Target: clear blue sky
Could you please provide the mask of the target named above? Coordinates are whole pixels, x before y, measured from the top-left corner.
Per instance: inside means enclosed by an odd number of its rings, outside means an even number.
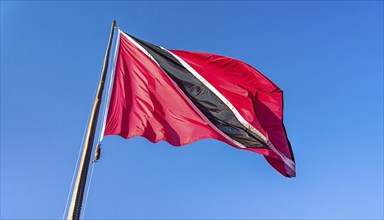
[[[297,178],[283,178],[258,154],[238,150],[215,140],[203,140],[178,149],[164,142],[153,144],[143,138],[123,139],[115,135],[104,138],[101,159],[95,168],[85,214],[86,219],[242,219],[383,219],[383,1],[226,1],[198,2],[53,1],[1,1],[1,219],[58,219],[62,218],[77,156],[99,78],[111,23],[115,18],[121,29],[142,39],[167,48],[209,52],[230,56],[244,61],[257,68],[285,91],[285,125],[295,153],[297,165]]]

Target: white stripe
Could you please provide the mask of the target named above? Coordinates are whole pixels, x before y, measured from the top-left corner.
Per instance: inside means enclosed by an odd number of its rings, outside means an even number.
[[[207,87],[232,111],[235,116],[240,122],[241,124],[262,138],[262,139],[267,145],[273,151],[280,156],[285,163],[293,170],[295,170],[295,163],[291,160],[288,158],[277,149],[275,147],[269,140],[266,136],[265,136],[248,122],[244,119],[235,107],[213,86],[195,70],[187,63],[182,59],[176,55],[169,51],[164,48],[160,47],[169,53],[175,58],[190,72]]]
[[[107,116],[109,108],[111,95],[112,91],[113,81],[114,81],[116,65],[117,61],[117,54],[119,49],[120,43],[120,34],[121,32],[119,28],[118,31],[118,35],[115,48],[114,55],[112,70],[111,69],[110,75],[108,87],[108,94],[106,102],[107,102],[104,109],[103,120],[102,127],[100,135],[99,141],[100,143],[103,139],[105,130]]]
[[[164,73],[164,74],[171,82],[174,86],[175,89],[179,92],[195,111],[197,114],[217,132],[229,141],[235,145],[241,148],[245,148],[247,147],[243,145],[235,140],[234,140],[228,136],[219,129],[214,125],[212,123],[192,102],[179,87],[168,75],[169,74]],[[138,48],[146,55],[156,64],[159,66],[160,70],[164,71],[163,70],[157,61],[153,58],[149,52],[128,35],[123,32],[121,32],[124,37],[125,37]]]

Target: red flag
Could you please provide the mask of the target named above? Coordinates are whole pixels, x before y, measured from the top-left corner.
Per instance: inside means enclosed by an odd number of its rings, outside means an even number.
[[[281,90],[267,78],[258,71],[246,63],[227,57],[204,53],[173,50],[167,50],[119,31],[119,37],[116,54],[114,72],[112,79],[112,88],[108,104],[107,116],[103,135],[118,135],[124,138],[130,138],[136,136],[142,136],[153,142],[164,140],[175,146],[185,145],[204,138],[214,138],[237,148],[251,151],[262,154],[273,167],[282,174],[289,177],[295,177],[295,165],[293,153],[283,123],[283,95]]]

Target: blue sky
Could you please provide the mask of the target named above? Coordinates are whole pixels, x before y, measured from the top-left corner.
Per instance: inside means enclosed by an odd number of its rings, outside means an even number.
[[[86,219],[383,219],[383,1],[199,1],[193,2],[179,1],[1,1],[1,212],[0,219],[62,219],[77,157],[101,70],[111,23],[114,18],[122,30],[145,40],[166,48],[209,52],[237,58],[257,68],[284,90],[285,100],[284,120],[297,162],[297,178],[286,179],[272,169],[261,155],[238,150],[214,140],[203,140],[184,147],[173,147],[164,142],[153,144],[143,138],[123,139],[117,136],[107,136],[103,142],[101,160],[95,167],[85,213]]]

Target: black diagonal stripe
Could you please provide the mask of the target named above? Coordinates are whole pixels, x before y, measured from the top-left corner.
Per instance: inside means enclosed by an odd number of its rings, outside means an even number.
[[[164,71],[179,87],[185,94],[195,105],[210,121],[214,125],[220,130],[231,138],[245,146],[251,148],[269,148],[258,135],[249,130],[243,125],[238,120],[234,114],[222,100],[218,97],[205,85],[191,73],[176,59],[166,51],[157,46],[144,41],[129,35],[131,37],[146,50],[159,64]]]

